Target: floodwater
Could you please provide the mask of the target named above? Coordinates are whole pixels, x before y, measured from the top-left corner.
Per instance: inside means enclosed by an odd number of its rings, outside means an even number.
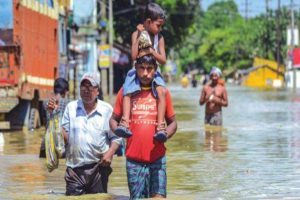
[[[286,90],[257,90],[234,86],[228,86],[229,100],[229,107],[223,110],[223,129],[204,127],[204,107],[200,107],[198,103],[201,88],[190,88],[184,89],[174,85],[171,89],[179,127],[175,136],[167,142],[168,199],[300,199],[300,96]],[[59,168],[50,173],[46,169],[44,159],[38,158],[40,143],[45,129],[40,129],[33,132],[4,132],[0,137],[0,199],[67,199],[64,195],[65,188],[64,175],[65,166],[64,160],[60,160]],[[79,199],[128,199],[128,193],[125,168],[125,157],[115,157],[113,163],[114,171],[109,181],[109,195],[86,195]],[[77,196],[70,199],[78,199]]]

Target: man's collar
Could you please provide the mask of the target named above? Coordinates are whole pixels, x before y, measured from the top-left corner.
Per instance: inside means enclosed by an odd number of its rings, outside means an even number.
[[[98,98],[97,100],[96,107],[96,111],[102,116],[104,115],[101,113],[104,113],[104,108],[103,110],[104,106],[101,105],[101,102]]]
[[[95,112],[99,113],[100,116],[104,116],[103,115],[102,113],[104,112],[103,108],[104,107],[99,104],[101,104],[100,100],[96,99],[97,100],[96,107],[91,114]],[[84,102],[80,99],[77,104],[77,106],[78,104],[77,109],[84,111],[82,110],[85,110],[83,103]]]
[[[145,87],[141,86],[141,89],[144,90],[150,90],[151,88],[151,86]]]

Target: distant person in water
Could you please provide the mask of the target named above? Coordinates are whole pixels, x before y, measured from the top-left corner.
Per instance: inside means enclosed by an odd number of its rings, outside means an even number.
[[[203,88],[201,94],[200,100],[199,102],[201,106],[205,104],[206,104],[205,111],[205,124],[217,126],[222,126],[222,107],[227,107],[228,103],[227,92],[223,81],[220,81],[220,77],[222,76],[222,73],[220,69],[216,67],[213,67],[209,75],[210,76],[210,80]]]

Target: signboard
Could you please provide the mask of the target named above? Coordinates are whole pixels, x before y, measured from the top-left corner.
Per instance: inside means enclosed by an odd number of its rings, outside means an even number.
[[[296,68],[300,68],[300,48],[294,48],[293,52],[294,64],[293,62],[294,66],[292,67]]]
[[[108,68],[110,65],[110,46],[106,44],[105,45],[101,45],[98,47],[99,53],[99,64],[100,68]]]

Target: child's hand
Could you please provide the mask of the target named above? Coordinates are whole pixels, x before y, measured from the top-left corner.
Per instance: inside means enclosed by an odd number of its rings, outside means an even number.
[[[143,57],[141,56],[152,54],[153,51],[150,50],[153,48],[148,48],[144,49],[141,49],[139,52],[138,57]]]
[[[138,24],[137,26],[137,30],[140,32],[144,31],[145,29],[143,24]]]
[[[151,47],[148,48],[149,54],[154,55],[152,54],[156,51]]]

